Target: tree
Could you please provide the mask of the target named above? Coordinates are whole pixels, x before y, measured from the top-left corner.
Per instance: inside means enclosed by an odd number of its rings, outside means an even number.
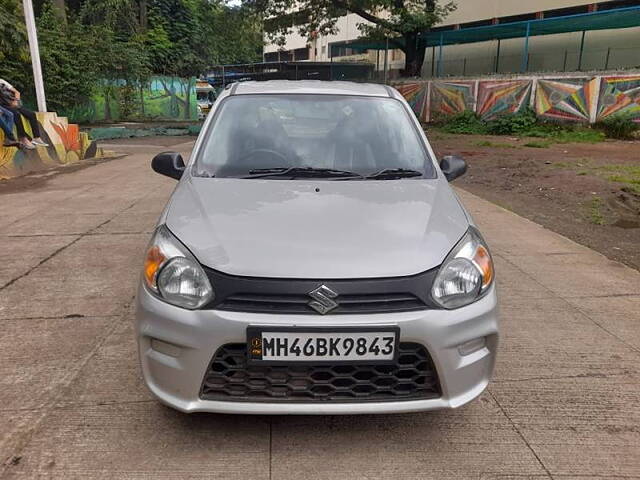
[[[105,98],[105,116],[110,119],[112,106],[118,105],[120,116],[137,115],[134,97],[153,74],[182,77],[166,83],[166,95],[172,97],[172,104],[185,118],[189,118],[189,99],[194,87],[192,77],[205,73],[206,67],[225,62],[249,62],[261,58],[262,37],[260,17],[247,7],[226,5],[226,0],[33,0],[36,17],[46,94],[51,108],[82,122],[93,117],[86,107],[98,93]],[[19,89],[28,105],[34,103],[34,85],[21,0],[0,0],[0,77],[9,81]],[[66,21],[61,21],[60,13],[65,13]]]
[[[17,0],[0,0],[0,77],[9,81],[21,91],[26,93],[32,91],[33,87],[30,59],[28,48],[26,31],[21,2]]]
[[[261,60],[263,44],[261,18],[251,9],[245,6],[231,6],[221,3],[217,4],[212,3],[201,3],[198,12],[198,20],[201,26],[198,42],[199,47],[198,51],[206,63],[206,67],[222,64],[248,63]]]
[[[364,37],[377,40],[386,38],[393,47],[401,49],[405,54],[405,66],[403,74],[407,76],[419,76],[424,59],[425,47],[420,44],[420,33],[428,31],[456,8],[453,2],[441,4],[439,0],[245,0],[245,2],[265,15],[265,31],[272,42],[280,45],[284,45],[284,37],[295,29],[310,40],[319,34],[323,35],[337,33],[337,19],[349,13],[358,14],[364,21],[357,26]]]

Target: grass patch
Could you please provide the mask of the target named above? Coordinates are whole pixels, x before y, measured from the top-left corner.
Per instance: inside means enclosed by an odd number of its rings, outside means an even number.
[[[599,225],[603,225],[605,222],[605,220],[601,210],[603,206],[603,202],[601,198],[597,196],[594,196],[589,203],[589,221],[594,224]]]
[[[441,131],[452,134],[505,135],[542,138],[555,143],[595,143],[603,141],[606,136],[603,131],[575,124],[562,124],[540,121],[532,109],[525,109],[517,113],[502,115],[492,120],[486,121],[472,111],[466,111],[450,116],[435,120]]]
[[[607,177],[607,179],[614,182],[621,183],[625,184],[629,189],[636,193],[640,193],[640,178],[626,175],[616,174],[618,175],[611,175]]]
[[[486,141],[479,141],[474,144],[479,147],[483,147],[500,148],[515,149],[519,148],[518,146],[506,143],[493,142],[485,140]]]
[[[606,135],[601,131],[588,128],[576,128],[573,130],[563,130],[556,133],[550,137],[557,143],[596,143],[604,141]]]
[[[607,172],[606,179],[613,182],[624,184],[627,189],[640,194],[640,165],[623,165],[614,164],[610,165],[606,165],[598,167],[599,172]]]
[[[525,147],[536,148],[549,148],[549,146],[554,142],[548,141],[532,141],[524,144]]]

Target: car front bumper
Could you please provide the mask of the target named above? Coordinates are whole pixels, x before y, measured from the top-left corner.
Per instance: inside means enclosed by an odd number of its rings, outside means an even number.
[[[140,286],[137,297],[136,332],[143,377],[150,391],[162,402],[182,412],[208,412],[254,414],[351,414],[408,412],[460,407],[479,396],[488,384],[493,371],[498,343],[498,312],[495,286],[480,300],[468,306],[454,310],[431,310],[386,314],[360,315],[283,315],[233,312],[216,310],[187,310],[170,305],[160,300]],[[202,400],[199,396],[204,376],[214,354],[220,346],[230,343],[245,343],[246,330],[249,325],[298,327],[399,326],[401,341],[421,343],[429,351],[438,374],[442,395],[438,398],[415,400],[348,402],[282,402],[218,401]],[[480,343],[478,349],[469,348]]]

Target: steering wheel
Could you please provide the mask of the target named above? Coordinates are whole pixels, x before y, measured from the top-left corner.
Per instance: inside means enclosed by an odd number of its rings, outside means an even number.
[[[278,159],[284,162],[284,165],[277,165],[280,166],[289,166],[290,162],[288,157],[282,153],[274,150],[263,148],[258,148],[260,149],[255,149],[250,152],[239,159],[240,161],[244,161],[258,155],[268,155],[274,158]]]

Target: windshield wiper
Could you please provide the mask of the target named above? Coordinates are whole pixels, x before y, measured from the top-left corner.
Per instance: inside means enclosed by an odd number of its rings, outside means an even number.
[[[362,175],[357,173],[343,170],[325,168],[303,167],[276,167],[274,168],[265,168],[248,170],[249,175],[241,178],[260,178],[276,176],[304,177],[329,178],[362,178]]]
[[[366,176],[365,179],[386,179],[407,178],[423,176],[422,172],[416,170],[401,168],[387,168]]]

